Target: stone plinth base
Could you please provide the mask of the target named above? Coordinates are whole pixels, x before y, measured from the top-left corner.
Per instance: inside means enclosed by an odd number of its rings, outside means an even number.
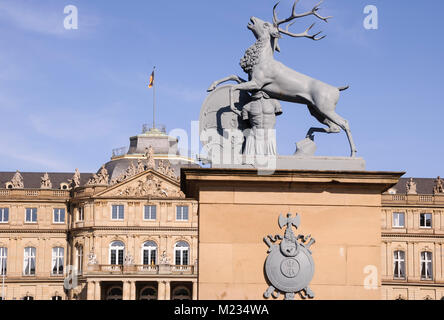
[[[316,299],[381,299],[381,193],[397,183],[403,173],[387,172],[356,172],[279,170],[270,175],[259,175],[256,169],[202,169],[182,169],[182,189],[188,197],[196,197],[199,201],[199,299],[232,299],[236,300],[255,299],[264,299],[263,294],[269,285],[263,270],[268,248],[263,239],[268,235],[278,235],[283,233],[277,222],[280,214],[299,214],[301,221],[300,228],[294,232],[306,235],[310,234],[317,242],[310,248],[314,261],[314,276],[310,284]]]
[[[224,168],[235,169],[243,169],[256,168],[260,170],[319,170],[342,171],[364,171],[366,166],[365,160],[362,158],[340,157],[303,156],[281,156],[273,157],[251,158],[245,157],[237,164],[225,164],[221,165],[217,164],[213,164],[212,167],[220,169]]]

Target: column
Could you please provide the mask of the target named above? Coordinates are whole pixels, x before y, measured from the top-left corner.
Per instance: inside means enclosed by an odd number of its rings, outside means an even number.
[[[170,281],[166,281],[165,284],[165,300],[171,300],[171,290]]]
[[[136,300],[136,283],[135,281],[131,281],[130,284],[130,295],[129,299],[132,300]]]
[[[406,257],[407,263],[407,279],[415,278],[414,277],[414,256],[413,243],[409,242],[408,241],[407,253]]]
[[[94,295],[95,286],[94,288],[94,282],[90,281],[88,281],[87,284],[87,300],[94,300],[95,296]]]
[[[415,242],[412,243],[413,250],[413,254],[411,258],[411,259],[413,263],[413,272],[411,275],[414,279],[418,280],[420,277],[420,261],[418,260],[419,256],[417,253],[417,243]]]
[[[164,281],[159,281],[158,284],[158,300],[164,300],[165,296],[165,285]]]
[[[197,291],[198,290],[197,281],[195,281],[193,282],[192,295],[192,300],[198,300],[198,296]]]
[[[386,250],[386,254],[387,260],[386,258],[387,264],[387,274],[388,278],[392,279],[393,277],[393,267],[392,269],[393,263],[393,257],[392,248],[392,244],[391,242],[387,242]]]
[[[441,247],[439,243],[435,243],[434,245],[434,249],[433,266],[433,272],[435,275],[437,281],[441,281],[442,280],[442,276],[441,269],[442,271],[441,260]]]
[[[130,300],[130,282],[125,280],[124,282],[123,280],[123,295],[122,300]]]
[[[101,300],[101,290],[100,281],[95,281],[94,299],[95,300]]]
[[[382,241],[381,249],[382,261],[382,279],[385,279],[387,276],[387,254],[386,249],[387,243],[386,241]],[[193,284],[193,295],[194,293],[194,282]]]

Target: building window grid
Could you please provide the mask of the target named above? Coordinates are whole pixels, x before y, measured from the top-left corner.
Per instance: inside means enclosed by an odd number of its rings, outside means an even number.
[[[392,226],[395,228],[405,228],[405,213],[403,212],[394,212],[393,215],[393,221]]]
[[[8,223],[9,221],[9,208],[0,208],[0,223]]]
[[[188,206],[177,206],[176,209],[176,220],[179,221],[187,221],[189,216],[188,211]]]
[[[2,276],[7,274],[7,248],[3,247],[0,247],[0,275],[2,275]]]
[[[65,212],[66,212],[64,208],[54,208],[53,211],[53,223],[62,224],[66,223],[65,222]]]
[[[36,248],[32,247],[26,247],[24,250],[24,263],[23,274],[26,276],[31,276],[35,275],[36,269]]]
[[[432,214],[430,213],[421,213],[420,216],[420,228],[432,228]]]
[[[63,275],[64,267],[64,248],[58,247],[52,249],[52,275]]]
[[[397,250],[399,251],[394,251],[394,258],[393,262],[394,266],[394,278],[397,279],[405,279],[405,252],[403,251]]]
[[[124,220],[124,205],[112,205],[112,217],[111,215],[112,220]]]
[[[37,221],[37,208],[26,208],[25,215],[25,222],[28,223],[36,223]]]
[[[144,220],[156,220],[157,216],[157,207],[154,205],[147,205],[145,206],[144,207]]]
[[[433,279],[432,258],[432,252],[426,251],[422,252],[421,253],[420,265],[421,267],[421,279],[424,280],[431,280]]]

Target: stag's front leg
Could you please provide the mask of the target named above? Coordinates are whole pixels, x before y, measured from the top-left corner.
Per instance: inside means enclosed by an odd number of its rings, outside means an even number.
[[[207,92],[209,92],[214,91],[216,87],[222,83],[229,81],[235,81],[238,83],[242,83],[247,81],[243,79],[238,76],[234,75],[232,75],[227,77],[213,82],[207,90]]]
[[[240,116],[241,116],[241,112],[235,108],[234,101],[234,93],[236,90],[243,91],[256,91],[261,89],[254,80],[246,82],[235,85],[230,88],[230,107],[232,111]]]

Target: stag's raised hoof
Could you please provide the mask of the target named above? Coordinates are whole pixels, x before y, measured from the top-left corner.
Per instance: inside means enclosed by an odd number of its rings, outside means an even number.
[[[316,146],[315,142],[311,139],[309,138],[305,138],[305,139],[301,141],[296,143],[296,151],[294,154],[295,156],[304,157],[309,157],[314,156],[314,155],[316,151]]]

